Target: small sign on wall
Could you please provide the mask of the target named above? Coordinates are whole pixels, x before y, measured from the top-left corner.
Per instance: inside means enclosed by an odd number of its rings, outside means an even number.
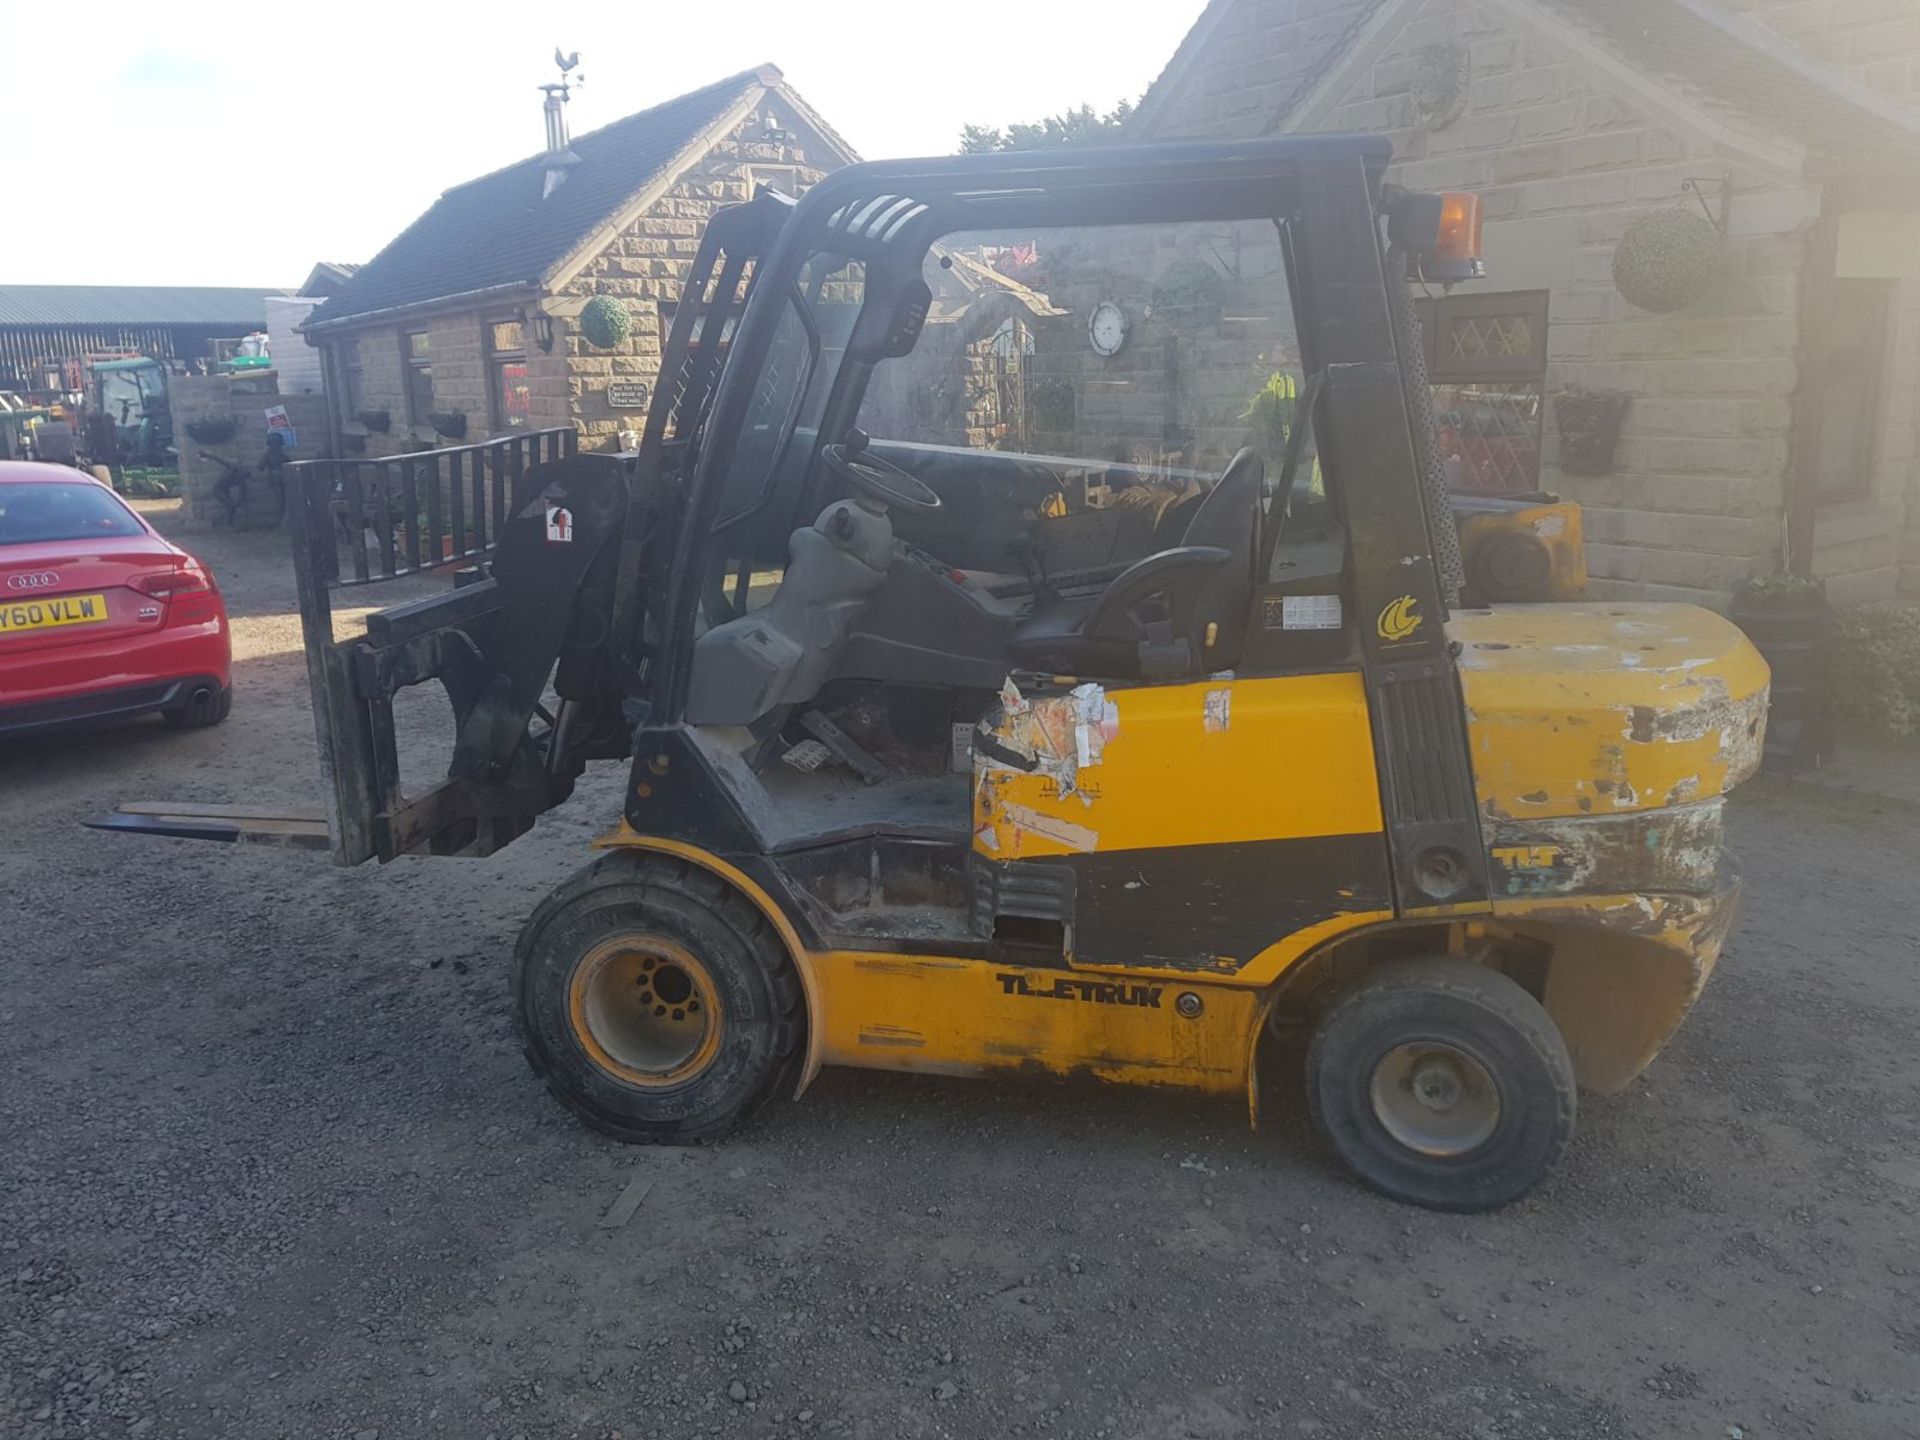
[[[610,381],[606,389],[606,396],[609,407],[615,409],[646,409],[650,399],[650,384],[644,381]]]
[[[291,451],[297,448],[298,442],[297,430],[290,418],[284,405],[265,407],[264,414],[269,437],[279,434],[281,447],[285,451]]]

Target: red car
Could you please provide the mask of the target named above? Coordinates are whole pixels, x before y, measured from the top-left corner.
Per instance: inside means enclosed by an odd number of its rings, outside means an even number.
[[[65,727],[78,722],[158,712],[178,728],[214,725],[226,717],[231,705],[231,639],[224,603],[209,569],[161,536],[106,485],[73,469],[51,464],[0,462],[0,736]]]

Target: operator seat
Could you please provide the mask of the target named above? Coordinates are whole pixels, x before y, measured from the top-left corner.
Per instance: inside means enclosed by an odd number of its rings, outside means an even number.
[[[1180,545],[1137,561],[1097,595],[1049,598],[1016,627],[1008,648],[1009,659],[1018,668],[1065,674],[1121,679],[1219,669],[1236,661],[1254,586],[1253,568],[1264,467],[1254,450],[1243,448],[1234,456],[1189,523]],[[1162,614],[1142,613],[1143,602],[1164,598]]]

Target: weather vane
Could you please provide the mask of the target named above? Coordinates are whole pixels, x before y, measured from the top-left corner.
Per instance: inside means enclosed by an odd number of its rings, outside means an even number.
[[[585,74],[573,75],[580,62],[580,53],[576,50],[570,53],[563,51],[562,47],[556,45],[553,58],[560,71],[561,77],[557,83],[542,86],[542,90],[557,90],[562,96],[566,95],[572,85],[585,85]]]

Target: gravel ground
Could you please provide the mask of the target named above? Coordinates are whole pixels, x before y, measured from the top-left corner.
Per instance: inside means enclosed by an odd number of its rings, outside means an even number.
[[[123,798],[245,802],[317,799],[304,678],[277,537],[195,537],[230,592],[240,656],[234,717],[220,730],[179,736],[154,724],[0,750],[0,961],[0,1435],[35,1437],[662,1437],[1229,1437],[1912,1437],[1920,1434],[1920,1071],[1914,1066],[1920,921],[1902,902],[1920,861],[1913,811],[1756,787],[1737,806],[1733,829],[1750,877],[1744,922],[1706,998],[1669,1053],[1627,1095],[1588,1104],[1569,1162],[1535,1198],[1496,1216],[1446,1217],[1399,1207],[1349,1182],[1307,1126],[1291,1073],[1274,1073],[1263,1132],[1249,1135],[1237,1107],[1146,1094],[992,1086],[834,1072],[728,1144],[697,1152],[626,1149],[585,1132],[544,1096],[519,1057],[508,1019],[506,961],[519,922],[615,814],[619,775],[591,780],[565,809],[498,857],[336,871],[316,856],[99,834],[77,823]],[[632,1218],[610,1229],[602,1218],[644,1189]],[[410,733],[433,736],[429,696]]]

